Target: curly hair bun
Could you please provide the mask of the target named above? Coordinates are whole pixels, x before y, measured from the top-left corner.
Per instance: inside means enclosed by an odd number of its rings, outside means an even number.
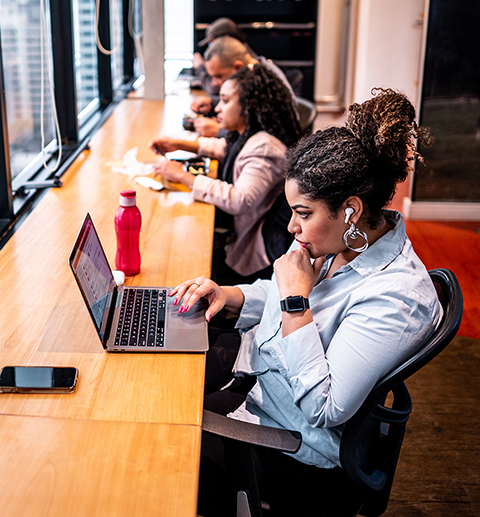
[[[359,140],[361,144],[373,158],[383,158],[393,166],[398,167],[405,163],[405,149],[413,147],[413,138],[418,136],[415,118],[415,109],[406,96],[391,89],[374,88],[371,93],[375,96],[361,104],[354,104],[349,107],[350,113],[344,126]]]
[[[287,152],[286,180],[295,179],[300,193],[314,200],[321,200],[325,202],[332,213],[336,213],[349,196],[359,196],[363,201],[369,216],[371,229],[383,218],[382,210],[393,197],[397,184],[405,180],[410,170],[410,161],[419,156],[414,146],[414,138],[419,138],[423,143],[427,143],[428,128],[418,128],[415,122],[415,109],[406,96],[391,89],[375,89],[373,98],[361,104],[353,104],[344,127],[332,127],[303,138],[298,144]]]

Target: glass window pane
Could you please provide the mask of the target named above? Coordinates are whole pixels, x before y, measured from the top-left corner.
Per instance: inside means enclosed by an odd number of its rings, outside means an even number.
[[[165,32],[165,49],[166,59],[191,59],[193,46],[193,2],[190,0],[164,0]]]
[[[190,0],[164,0],[165,34],[165,87],[167,93],[172,93],[181,84],[186,86],[187,82],[175,83],[182,68],[189,68],[192,66],[193,48],[193,2]]]
[[[467,0],[458,0],[454,2],[446,0],[431,0],[430,3],[420,120],[421,124],[430,127],[435,141],[431,147],[419,149],[425,160],[425,166],[418,165],[419,173],[415,176],[414,201],[447,201],[476,202],[480,201],[480,55],[480,34],[478,30],[480,23],[480,3]]]
[[[78,114],[94,100],[98,99],[98,75],[97,58],[95,12],[95,0],[73,0],[74,49],[75,53],[75,68],[77,99],[77,108]]]
[[[41,125],[41,31],[40,0],[1,0],[0,5],[0,21],[6,104],[7,120],[10,149],[11,172],[13,178],[24,168],[42,151]],[[46,146],[55,138],[55,127],[47,55],[44,59],[44,136]],[[48,58],[52,63],[50,39],[47,46]],[[45,17],[48,24],[49,15]],[[49,25],[46,32],[50,34]]]
[[[143,58],[141,46],[142,31],[141,0],[131,0],[129,4],[128,23],[129,34],[134,41],[135,50],[134,69],[134,76],[138,77],[143,74]]]
[[[120,0],[110,0],[110,22],[111,46],[114,51],[111,56],[113,89],[116,90],[122,86],[124,79],[123,45],[123,31],[122,27],[123,13],[123,2]]]

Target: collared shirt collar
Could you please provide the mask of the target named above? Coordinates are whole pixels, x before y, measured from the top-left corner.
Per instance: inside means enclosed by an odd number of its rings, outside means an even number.
[[[384,210],[385,216],[388,222],[392,224],[393,228],[370,246],[367,250],[361,253],[353,260],[338,270],[334,275],[353,269],[364,277],[366,277],[388,266],[403,250],[407,236],[406,235],[404,219],[401,213],[390,210]]]

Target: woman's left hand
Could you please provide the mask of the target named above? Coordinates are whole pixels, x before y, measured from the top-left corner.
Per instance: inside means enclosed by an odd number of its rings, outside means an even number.
[[[321,269],[327,257],[320,257],[314,260],[312,265],[310,254],[306,249],[300,248],[282,256],[274,262],[274,271],[281,299],[283,299],[288,296],[302,296],[307,298],[312,290],[318,278]]]

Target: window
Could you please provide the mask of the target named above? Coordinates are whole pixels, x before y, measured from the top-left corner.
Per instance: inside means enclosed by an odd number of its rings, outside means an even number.
[[[124,76],[124,55],[120,52],[116,51],[117,48],[123,48],[123,33],[121,25],[123,17],[123,4],[118,0],[110,0],[110,21],[111,49],[115,50],[112,55],[112,86],[115,91],[123,84]]]
[[[451,2],[444,0],[432,0],[429,4],[429,15],[424,68],[424,79],[422,92],[420,124],[430,127],[435,140],[433,146],[419,149],[425,160],[425,166],[419,165],[414,184],[413,199],[417,201],[438,202],[442,201],[476,203],[480,202],[480,55],[478,51],[480,44],[480,36],[476,29],[480,23],[480,4],[466,0]]]
[[[98,68],[95,37],[96,24],[95,15],[95,0],[73,0],[73,13],[75,65],[75,74],[77,98],[77,111],[79,115],[92,101],[98,102]]]
[[[188,68],[192,66],[193,48],[193,2],[190,0],[164,0],[165,10],[165,84],[167,94],[175,90],[175,81],[182,68]]]
[[[42,188],[59,185],[59,178],[89,140],[89,136],[108,115],[118,101],[126,95],[141,72],[135,65],[136,59],[133,40],[128,27],[128,14],[133,8],[138,24],[141,17],[141,0],[0,0],[0,236],[40,194]],[[100,52],[97,47],[96,7],[99,7],[98,38],[104,48],[116,51],[112,53]],[[41,16],[43,5],[46,16]],[[0,247],[6,241],[4,235]]]
[[[10,166],[12,178],[15,178],[42,150],[42,141],[41,130],[42,126],[41,111],[42,94],[41,65],[41,51],[40,0],[31,0],[27,2],[19,2],[15,0],[2,0],[0,23],[0,29],[2,37],[3,70],[9,142]],[[48,96],[49,86],[47,73],[43,82],[45,103],[43,117],[44,137],[47,144],[55,138],[55,132],[51,97]],[[46,51],[51,51],[49,46]]]

